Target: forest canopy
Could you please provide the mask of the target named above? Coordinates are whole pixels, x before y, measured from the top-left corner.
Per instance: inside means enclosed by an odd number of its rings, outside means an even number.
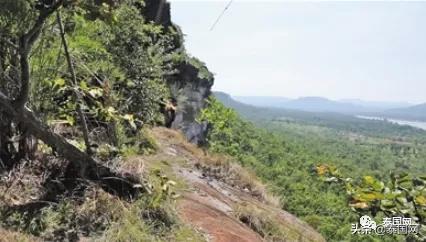
[[[403,127],[400,134],[407,143],[396,144],[389,141],[389,133],[378,129],[365,135],[365,127],[370,128],[377,124],[354,123],[353,119],[336,121],[334,117],[326,118],[324,122],[313,122],[309,120],[309,115],[305,113],[307,121],[277,120],[269,115],[278,115],[270,110],[233,103],[229,99],[225,99],[226,103],[233,106],[236,110],[226,107],[215,98],[211,98],[208,107],[201,113],[201,120],[209,121],[212,126],[208,137],[209,149],[215,152],[229,154],[244,166],[254,170],[264,181],[272,186],[272,190],[281,197],[283,208],[303,219],[331,241],[392,241],[409,240],[422,241],[425,237],[425,175],[426,170],[424,159],[426,150],[425,144],[417,141],[418,133],[406,135]],[[399,216],[409,218],[421,225],[417,235],[394,235],[383,236],[371,235],[365,236],[352,234],[351,227],[362,215],[370,215],[379,223],[383,218]],[[240,117],[237,111],[250,119],[253,123]],[[356,129],[348,123],[360,128]],[[253,113],[264,114],[259,116]]]

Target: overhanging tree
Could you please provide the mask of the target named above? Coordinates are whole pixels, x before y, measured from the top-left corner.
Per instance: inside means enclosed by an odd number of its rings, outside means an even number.
[[[5,36],[1,36],[0,43],[1,47],[7,45],[9,60],[8,66],[13,70],[13,75],[9,75],[3,68],[0,73],[2,77],[2,86],[13,87],[8,89],[4,88],[0,88],[0,126],[5,127],[5,131],[0,136],[0,150],[4,146],[10,146],[8,143],[12,132],[18,132],[21,140],[25,140],[31,135],[40,140],[54,149],[58,155],[70,161],[73,167],[76,172],[75,176],[92,180],[98,182],[104,188],[109,191],[118,193],[121,195],[129,195],[134,196],[139,189],[138,180],[134,177],[121,177],[109,168],[99,164],[88,154],[81,151],[70,143],[63,137],[51,131],[48,126],[39,120],[34,112],[27,107],[30,93],[31,80],[30,63],[29,65],[30,55],[34,45],[41,35],[44,26],[50,17],[60,8],[73,2],[64,0],[40,0],[36,1],[22,0],[15,1],[11,0],[6,0],[4,11],[8,11],[7,6],[16,8],[24,14],[28,11],[27,13],[30,17],[35,13],[34,19],[28,19],[31,27],[22,32],[18,31]],[[20,146],[18,153],[26,152],[24,146]],[[3,154],[3,159],[8,158],[12,158],[11,154]],[[1,53],[2,63],[6,60],[5,53]],[[11,153],[11,148],[4,153]],[[14,159],[15,163],[20,159]],[[19,142],[23,144],[26,142]]]

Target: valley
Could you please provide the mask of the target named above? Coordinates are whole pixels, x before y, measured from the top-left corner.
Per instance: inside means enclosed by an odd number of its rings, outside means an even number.
[[[409,126],[372,119],[362,119],[349,115],[330,113],[316,113],[250,106],[234,100],[228,95],[221,93],[215,93],[217,99],[226,106],[233,109],[244,118],[240,119],[238,115],[221,113],[222,108],[216,105],[211,115],[218,119],[214,123],[225,119],[230,126],[221,130],[212,131],[214,148],[221,152],[233,154],[246,166],[253,169],[273,187],[275,192],[281,196],[284,202],[284,208],[300,217],[322,233],[329,241],[372,241],[375,237],[354,237],[349,235],[350,221],[356,220],[357,213],[349,206],[351,199],[339,185],[323,181],[316,173],[317,167],[336,167],[339,175],[349,177],[356,184],[361,184],[363,177],[374,177],[388,184],[392,179],[393,174],[409,174],[414,177],[426,174],[426,131]],[[385,238],[380,238],[381,241],[397,241],[402,238],[389,236]],[[365,214],[368,210],[358,211]],[[234,149],[233,142],[238,144]]]

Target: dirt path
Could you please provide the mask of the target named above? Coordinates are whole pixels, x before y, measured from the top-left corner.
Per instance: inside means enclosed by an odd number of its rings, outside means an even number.
[[[150,162],[162,160],[173,161],[180,160],[180,162],[171,162],[171,171],[173,175],[183,180],[188,188],[183,193],[181,198],[178,202],[178,213],[182,220],[203,232],[209,241],[218,242],[250,242],[265,241],[260,234],[256,232],[236,218],[234,210],[242,204],[253,206],[272,215],[285,230],[289,232],[289,236],[279,241],[325,241],[323,237],[308,225],[292,215],[278,208],[260,201],[247,192],[215,179],[206,175],[201,171],[194,167],[194,163],[199,162],[200,158],[200,150],[186,143],[182,137],[176,132],[169,130],[160,128],[156,128],[152,132],[160,146],[160,153],[144,159]]]

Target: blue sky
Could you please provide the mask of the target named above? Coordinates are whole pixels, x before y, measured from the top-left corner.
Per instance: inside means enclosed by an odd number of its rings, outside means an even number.
[[[302,96],[321,96],[333,99],[358,98],[375,101],[403,101],[415,103],[426,102],[426,2],[377,2],[357,1],[323,2],[319,1],[307,2],[295,1],[291,2],[275,1],[235,1],[231,7],[213,31],[209,30],[214,21],[228,3],[224,1],[195,1],[173,0],[172,5],[172,17],[175,23],[181,26],[186,36],[186,46],[188,51],[206,63],[216,77],[214,89],[227,92],[233,95],[272,96],[282,96],[294,98]]]

